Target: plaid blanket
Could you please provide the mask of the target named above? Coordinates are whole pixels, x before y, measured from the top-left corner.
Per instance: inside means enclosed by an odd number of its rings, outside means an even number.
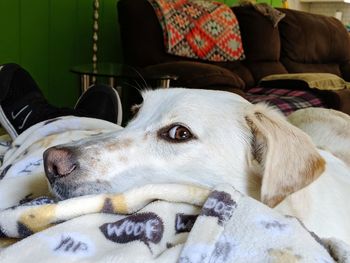
[[[287,115],[299,109],[311,107],[326,107],[324,101],[319,97],[315,95],[312,91],[302,90],[279,89],[273,88],[269,88],[255,87],[247,90],[245,98],[252,103],[264,102],[270,105],[278,108],[282,112]]]

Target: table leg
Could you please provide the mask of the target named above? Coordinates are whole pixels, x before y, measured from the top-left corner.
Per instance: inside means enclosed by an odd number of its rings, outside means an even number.
[[[82,74],[81,77],[81,84],[82,92],[84,92],[89,88],[90,84],[90,76],[85,74]]]
[[[160,79],[158,83],[160,88],[169,88],[170,86],[170,79]]]

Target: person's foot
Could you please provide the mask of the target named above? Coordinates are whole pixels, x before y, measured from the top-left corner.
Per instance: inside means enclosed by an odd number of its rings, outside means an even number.
[[[27,71],[17,64],[12,63],[8,64],[0,65],[0,123],[13,139],[15,138],[26,129],[39,122],[60,116],[69,115],[73,115],[75,111],[68,109],[63,109],[57,108],[49,104],[36,83]]]
[[[122,121],[122,111],[121,102],[118,94],[116,90],[108,86],[100,84],[96,84],[88,89],[81,95],[76,104],[74,108],[79,116],[101,119],[120,125]]]

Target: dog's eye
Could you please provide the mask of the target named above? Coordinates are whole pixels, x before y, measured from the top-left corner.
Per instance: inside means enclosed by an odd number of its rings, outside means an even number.
[[[178,142],[183,142],[191,139],[194,137],[188,128],[178,124],[168,127],[164,128],[159,132],[159,135],[160,137],[169,141]]]
[[[168,131],[168,135],[171,139],[178,140],[185,140],[191,138],[192,135],[188,129],[182,126],[178,125],[173,127]]]

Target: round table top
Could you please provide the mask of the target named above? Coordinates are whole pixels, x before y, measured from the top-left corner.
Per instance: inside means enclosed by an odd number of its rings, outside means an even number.
[[[113,63],[107,62],[102,63],[98,63],[94,64],[93,63],[85,64],[78,65],[71,68],[71,72],[83,75],[95,76],[99,77],[109,77],[138,78],[142,78],[158,80],[176,80],[177,76],[169,74],[161,74],[163,73],[149,75],[151,74],[145,75],[142,70],[125,64]]]

